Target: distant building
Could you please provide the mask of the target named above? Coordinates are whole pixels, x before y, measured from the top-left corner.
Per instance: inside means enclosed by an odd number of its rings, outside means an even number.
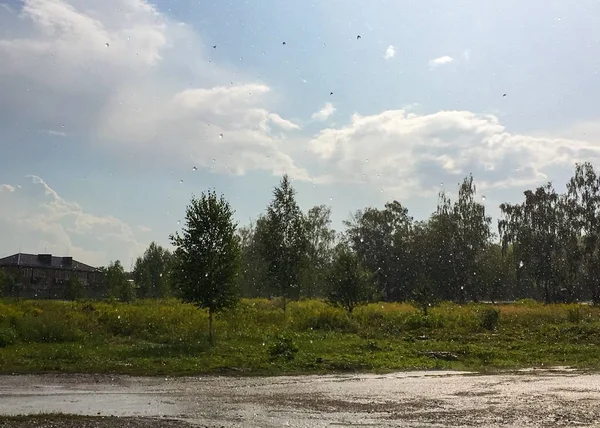
[[[0,258],[0,268],[7,274],[12,276],[19,285],[18,297],[45,299],[64,299],[67,281],[75,275],[80,280],[84,287],[84,297],[97,298],[106,296],[106,288],[102,270],[80,262],[70,257],[61,257],[48,254],[32,254],[18,253],[7,257]]]

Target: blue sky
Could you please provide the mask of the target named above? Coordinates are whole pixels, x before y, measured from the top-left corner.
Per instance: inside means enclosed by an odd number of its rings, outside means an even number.
[[[600,4],[595,1],[464,1],[450,0],[407,2],[384,1],[184,1],[0,0],[0,254],[18,251],[68,253],[85,262],[99,265],[118,258],[127,266],[152,240],[168,245],[168,235],[177,229],[190,196],[212,187],[230,199],[242,224],[262,213],[282,173],[292,176],[303,210],[317,204],[331,205],[336,228],[355,209],[397,198],[418,218],[425,218],[435,207],[437,193],[443,188],[452,193],[461,179],[471,171],[490,214],[497,216],[499,202],[519,200],[523,190],[552,179],[561,190],[576,161],[597,161],[600,156],[599,96],[600,92]]]

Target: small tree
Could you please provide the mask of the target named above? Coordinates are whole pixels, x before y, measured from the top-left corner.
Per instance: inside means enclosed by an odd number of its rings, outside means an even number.
[[[119,260],[110,263],[104,270],[106,282],[107,284],[109,297],[115,299],[115,298],[125,302],[129,302],[135,299],[135,291],[133,283],[127,279],[127,275],[120,261]]]
[[[168,296],[170,291],[170,272],[172,255],[169,251],[156,243],[152,242],[142,256],[137,258],[133,271],[133,277],[138,287],[140,297],[145,298],[163,298]]]
[[[0,296],[13,297],[19,297],[21,286],[17,282],[13,276],[6,273],[0,268]]]
[[[301,275],[306,263],[309,244],[307,235],[305,218],[295,199],[295,191],[287,175],[284,175],[279,186],[273,190],[273,201],[269,204],[258,238],[261,257],[265,260],[271,281],[277,289],[277,293],[282,297],[284,315],[286,311],[286,303],[288,298],[299,298],[300,290]]]
[[[218,197],[214,191],[208,191],[199,198],[192,197],[190,204],[187,206],[185,224],[181,233],[177,232],[169,238],[175,247],[176,266],[173,273],[176,284],[180,290],[183,300],[208,310],[209,320],[209,341],[214,344],[213,317],[215,313],[235,305],[239,298],[237,277],[240,268],[241,252],[240,239],[236,231],[237,225],[233,219],[234,212],[223,196]]]
[[[82,283],[80,279],[75,275],[77,274],[72,273],[66,285],[65,292],[65,299],[68,300],[74,301],[81,298],[83,296],[83,292],[84,288]]]
[[[371,274],[362,267],[356,254],[345,245],[341,244],[336,250],[330,273],[328,276],[328,283],[329,287],[328,300],[332,305],[342,307],[350,313],[352,313],[355,307],[373,300],[376,293],[376,288]]]

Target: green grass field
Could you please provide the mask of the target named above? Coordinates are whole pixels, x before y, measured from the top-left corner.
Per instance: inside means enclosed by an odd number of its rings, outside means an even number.
[[[276,300],[243,300],[236,309],[220,315],[216,323],[217,343],[209,347],[207,336],[207,316],[205,312],[174,300],[153,301],[147,300],[133,303],[37,301],[0,301],[0,373],[76,372],[85,373],[117,373],[137,375],[167,375],[218,374],[263,375],[338,372],[345,371],[378,371],[429,369],[450,369],[491,370],[562,365],[594,369],[600,367],[600,308],[574,305],[546,305],[530,302],[498,306],[479,304],[458,305],[446,303],[432,309],[427,317],[407,304],[381,303],[358,308],[351,316],[316,300],[289,303],[286,318]],[[432,354],[428,352],[447,352],[453,355]]]

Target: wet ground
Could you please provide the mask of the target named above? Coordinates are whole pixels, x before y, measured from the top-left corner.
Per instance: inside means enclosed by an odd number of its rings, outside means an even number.
[[[415,372],[380,375],[311,376],[256,378],[199,377],[195,378],[138,378],[123,376],[65,375],[21,376],[0,376],[0,414],[23,414],[45,412],[58,412],[100,416],[127,416],[178,419],[206,426],[231,427],[331,427],[373,426],[386,427],[459,426],[505,427],[600,426],[600,374],[561,370],[523,371],[511,374],[482,375],[457,372]]]

